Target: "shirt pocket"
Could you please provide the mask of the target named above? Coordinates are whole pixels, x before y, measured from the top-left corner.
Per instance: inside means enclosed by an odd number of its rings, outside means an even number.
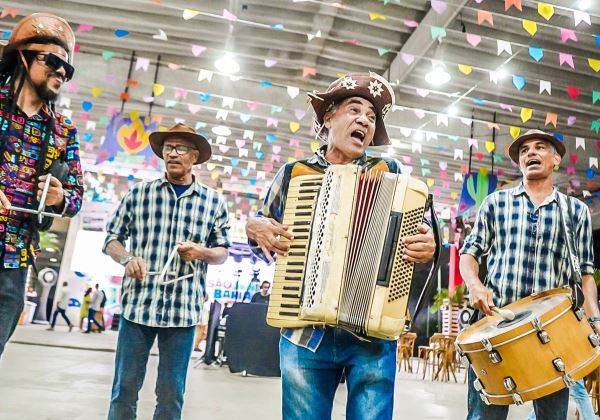
[[[184,226],[183,232],[186,240],[203,245],[208,240],[207,234],[208,230],[205,228],[204,223],[200,220],[193,220]]]

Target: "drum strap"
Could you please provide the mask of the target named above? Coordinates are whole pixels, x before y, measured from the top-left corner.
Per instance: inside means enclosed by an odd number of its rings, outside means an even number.
[[[575,238],[575,232],[573,228],[573,217],[571,207],[572,199],[562,194],[558,194],[560,209],[560,215],[561,223],[565,236],[569,257],[569,265],[571,270],[571,274],[569,277],[569,285],[572,289],[573,307],[580,307],[583,303],[583,294],[581,286],[582,282],[580,264],[574,238]]]

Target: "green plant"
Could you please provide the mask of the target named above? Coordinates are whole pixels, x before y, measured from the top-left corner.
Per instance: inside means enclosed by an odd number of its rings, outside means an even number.
[[[600,288],[600,270],[596,269],[593,274],[593,277],[598,288],[599,286]]]
[[[452,304],[463,305],[464,301],[465,290],[465,286],[466,285],[462,284],[456,288],[452,297],[450,297],[448,289],[444,288],[440,289],[436,295],[434,296],[434,300],[429,312],[436,313],[440,310],[444,303],[444,299],[449,299],[449,303]]]

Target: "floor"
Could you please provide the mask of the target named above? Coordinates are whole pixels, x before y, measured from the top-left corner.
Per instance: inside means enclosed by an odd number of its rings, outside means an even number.
[[[0,361],[0,420],[97,420],[106,418],[112,379],[116,333],[111,331],[101,334],[82,334],[75,330],[71,333],[64,327],[58,327],[53,333],[38,325],[19,326]],[[226,367],[206,366],[199,368],[190,367],[183,418],[188,420],[197,419],[221,420],[239,418],[269,420],[280,419],[280,380],[276,378],[245,377],[229,373]],[[415,375],[399,371],[396,388],[394,419],[418,420],[423,419],[464,419],[466,414],[466,384],[424,381]],[[147,377],[140,396],[138,418],[142,420],[151,419],[154,406],[154,388],[158,358],[152,355],[149,362]],[[333,419],[344,419],[345,387],[341,386],[336,396]],[[512,407],[509,419],[524,419],[532,406],[527,404],[520,407]]]

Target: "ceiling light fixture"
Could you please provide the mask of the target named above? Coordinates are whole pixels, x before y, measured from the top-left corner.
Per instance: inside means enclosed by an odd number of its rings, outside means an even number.
[[[216,69],[223,73],[228,74],[234,74],[240,71],[240,65],[235,61],[233,53],[227,52],[220,58],[214,61],[214,65]]]
[[[579,4],[578,5],[579,9],[583,11],[588,10],[591,6],[591,0],[580,0]]]
[[[442,63],[438,62],[434,62],[431,70],[425,75],[425,79],[428,84],[435,86],[439,86],[445,84],[450,81],[451,77],[449,73],[446,71],[445,67]]]

